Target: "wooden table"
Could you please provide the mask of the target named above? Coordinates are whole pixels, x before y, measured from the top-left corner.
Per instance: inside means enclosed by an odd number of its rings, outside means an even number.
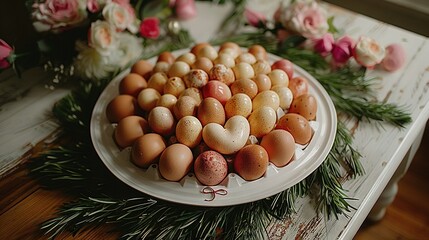
[[[268,239],[291,239],[296,237],[304,239],[351,239],[368,215],[374,220],[382,217],[384,208],[392,201],[396,192],[396,183],[405,172],[419,145],[425,124],[429,117],[429,65],[428,61],[429,51],[429,42],[427,38],[328,4],[330,14],[335,16],[335,25],[349,35],[356,39],[363,34],[375,39],[383,45],[399,43],[406,49],[407,57],[405,66],[397,72],[389,73],[379,70],[368,71],[368,77],[376,77],[375,92],[378,100],[405,106],[411,114],[413,121],[402,130],[387,124],[378,125],[366,122],[359,123],[351,119],[346,121],[347,126],[352,130],[354,138],[354,146],[362,155],[362,161],[367,173],[362,177],[346,181],[344,185],[350,198],[356,198],[350,202],[357,210],[349,213],[349,217],[342,216],[339,220],[334,219],[328,220],[316,214],[309,198],[300,199],[297,204],[298,213],[292,217],[293,221],[274,221],[267,229]],[[0,75],[0,172],[3,176],[0,182],[0,239],[45,239],[38,230],[39,224],[52,217],[57,207],[73,198],[62,192],[43,189],[33,180],[27,176],[27,170],[20,164],[32,155],[43,149],[46,143],[56,138],[55,133],[59,126],[51,115],[50,110],[55,102],[70,91],[66,88],[57,88],[53,90],[45,88],[46,76],[40,69],[32,69],[24,73],[23,79],[16,79],[9,71]],[[206,41],[216,33],[216,28],[230,6],[211,6],[206,3],[198,3],[198,17],[182,24],[192,33],[197,41]],[[116,239],[118,234],[108,232],[109,225],[94,230],[86,231],[78,235],[77,239]],[[270,16],[277,6],[277,1],[252,0],[252,7]],[[370,212],[375,203],[376,207]]]

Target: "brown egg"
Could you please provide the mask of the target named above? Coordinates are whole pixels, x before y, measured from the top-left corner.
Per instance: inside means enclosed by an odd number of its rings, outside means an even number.
[[[156,107],[157,102],[161,96],[161,94],[156,90],[152,88],[145,88],[147,89],[143,89],[139,94],[137,100],[139,106],[144,110],[148,112],[154,108],[155,107]]]
[[[222,44],[221,43],[219,50],[219,52],[221,52],[226,49],[232,49],[233,53],[234,53],[233,56],[234,58],[238,57],[241,53],[242,51],[240,47],[237,43],[231,42],[226,42]]]
[[[173,64],[171,63],[175,62],[175,58],[173,54],[172,53],[168,51],[163,51],[165,52],[160,53],[158,56],[157,62],[166,62],[170,64]]]
[[[150,76],[153,69],[153,64],[146,60],[139,60],[133,65],[131,69],[131,73],[136,73],[142,76],[146,79],[148,79]]]
[[[213,62],[209,59],[205,57],[203,57],[196,59],[196,60],[192,66],[193,69],[201,69],[207,73],[209,73],[211,69],[213,66]]]
[[[240,150],[236,155],[234,161],[233,160],[234,171],[238,174],[245,180],[250,181],[255,180],[263,176],[266,171],[269,161],[268,153],[264,148],[258,145],[247,145]]]
[[[312,130],[310,125],[308,121],[302,116],[298,114],[294,113],[288,113],[286,114],[280,118],[276,126],[276,129],[282,129],[287,131],[291,133],[294,138],[296,143],[301,144],[307,144],[310,140],[312,136]]]
[[[115,129],[114,135],[115,141],[121,148],[124,148],[133,145],[134,141],[145,133],[149,132],[149,127],[147,122],[144,118],[137,116],[129,116],[124,118],[120,121]]]
[[[188,96],[192,97],[196,101],[197,105],[199,105],[203,99],[201,91],[197,88],[191,87],[192,88],[187,88],[180,94],[179,98],[183,96]]]
[[[177,97],[186,89],[186,86],[184,82],[181,78],[177,77],[171,77],[173,78],[169,78],[164,86],[164,88],[163,90],[165,94],[171,94]]]
[[[235,81],[235,76],[233,70],[230,68],[229,68],[222,64],[215,64],[211,70],[210,68],[209,79],[212,80],[217,80],[224,83],[229,86],[230,85]]]
[[[301,115],[309,121],[314,120],[316,119],[317,109],[317,102],[314,96],[310,94],[304,94],[294,98],[294,99],[291,104],[289,111],[291,113],[296,113]]]
[[[259,74],[252,80],[257,84],[258,90],[258,92],[266,91],[271,89],[271,79],[267,76],[269,75],[263,74]]]
[[[181,61],[177,61],[173,63],[172,63],[169,70],[168,71],[168,77],[178,77],[182,78],[191,70],[189,64],[185,62]]]
[[[175,128],[175,124],[176,124],[174,116],[168,108],[160,106],[157,106],[151,110],[148,117],[148,121],[149,125],[153,131],[161,135],[166,136],[170,135],[174,132]]]
[[[193,53],[189,52],[187,53],[185,53],[179,56],[176,60],[177,61],[182,61],[187,63],[191,66],[195,63],[196,59],[196,57]]]
[[[295,98],[308,93],[308,80],[303,77],[295,77],[291,79],[290,79],[288,88],[291,90],[294,97]]]
[[[159,98],[157,102],[157,106],[162,106],[167,108],[171,111],[173,111],[173,108],[177,101],[177,99],[174,95],[170,94],[164,94]]]
[[[174,116],[175,116],[177,120],[179,120],[184,117],[187,116],[195,116],[197,111],[198,105],[195,99],[189,96],[181,96],[177,101],[173,109]]]
[[[271,66],[269,62],[265,60],[259,59],[253,64],[252,65],[253,68],[256,76],[260,74],[267,74],[271,72]]]
[[[143,168],[146,168],[158,161],[159,157],[165,149],[166,147],[163,137],[158,134],[154,133],[148,133],[138,138],[134,143],[132,147],[131,156],[131,161],[136,165]]]
[[[218,57],[218,53],[214,48],[213,46],[209,45],[205,46],[203,46],[198,52],[198,54],[196,54],[197,58],[205,57],[213,61]]]
[[[225,121],[225,113],[224,109],[222,105],[217,99],[210,97],[204,99],[201,103],[198,108],[198,118],[203,126],[207,125],[209,123],[217,123],[221,125],[224,125]]]
[[[230,86],[232,94],[234,95],[238,93],[243,93],[247,95],[252,99],[258,94],[258,89],[257,84],[253,81],[249,79],[241,79],[236,81]]]
[[[188,174],[192,166],[193,162],[193,156],[192,152],[188,146],[181,144],[174,144],[169,146],[163,151],[159,160],[159,170],[161,175],[166,179],[170,181],[178,181]]]
[[[122,94],[133,95],[131,96],[137,97],[141,90],[142,90],[148,86],[147,82],[141,75],[134,73],[130,73],[122,79],[119,85],[119,93]]]
[[[267,151],[270,160],[274,165],[278,167],[282,167],[288,164],[292,159],[295,153],[295,142],[293,136],[288,132],[284,130],[280,129],[275,129],[263,137],[260,145]]]
[[[203,127],[200,121],[196,117],[192,116],[185,116],[179,120],[176,126],[176,137],[179,142],[191,148],[193,148],[197,146],[201,142],[202,138],[202,129]]]
[[[248,120],[250,127],[250,134],[255,136],[258,137],[262,137],[267,134],[273,129],[274,129],[277,119],[276,111],[274,110],[270,107],[266,106],[261,106],[263,107],[258,108],[252,112],[248,118]]]
[[[226,116],[228,119],[236,115],[240,115],[246,118],[251,114],[252,110],[252,102],[251,98],[247,95],[243,93],[238,93],[233,96],[226,102],[225,107]]]
[[[116,123],[118,122],[125,117],[130,116],[135,114],[137,110],[137,102],[135,98],[133,96],[129,95],[118,95],[109,102],[106,109],[106,113],[108,120],[112,123]]]
[[[196,56],[197,56],[200,50],[204,47],[210,45],[209,43],[204,42],[202,43],[198,43],[191,48],[191,53],[192,53]]]
[[[213,186],[218,184],[222,182],[228,174],[228,167],[227,162],[223,156],[219,153],[215,151],[205,151],[198,156],[194,163],[194,172],[196,177],[201,184],[209,186]]]
[[[201,88],[205,85],[206,85],[209,79],[208,74],[204,71],[200,69],[191,69],[190,72],[185,75],[183,79],[185,83],[185,84],[188,88],[192,87],[197,88]]]
[[[156,63],[153,69],[152,74],[159,72],[167,73],[170,68],[171,64],[168,63],[163,61],[160,61]]]
[[[164,89],[164,85],[167,83],[168,77],[166,73],[162,72],[156,72],[158,73],[154,73],[150,78],[147,85],[148,85],[148,88],[152,88],[156,90],[161,94],[163,94]]]
[[[248,52],[255,56],[256,60],[257,59],[267,60],[268,59],[268,55],[265,48],[263,46],[259,45],[253,45],[249,47]]]

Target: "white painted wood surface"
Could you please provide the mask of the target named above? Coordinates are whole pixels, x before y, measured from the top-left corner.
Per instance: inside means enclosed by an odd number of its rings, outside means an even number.
[[[356,199],[349,202],[358,209],[349,213],[348,217],[342,216],[339,220],[333,219],[329,220],[317,215],[309,198],[299,200],[297,206],[298,212],[286,221],[275,221],[267,228],[267,239],[351,239],[355,234],[413,144],[418,147],[420,134],[429,118],[429,61],[429,42],[427,38],[415,34],[363,16],[328,5],[330,14],[336,16],[334,24],[345,33],[355,38],[364,35],[370,36],[382,44],[399,43],[405,48],[407,55],[406,65],[399,71],[392,73],[376,70],[367,72],[369,77],[377,77],[375,91],[377,99],[403,106],[412,114],[413,122],[402,129],[386,124],[379,125],[366,122],[357,123],[351,119],[345,120],[354,133],[354,146],[362,155],[362,161],[366,171],[365,176],[352,180],[347,180],[344,184],[349,196]],[[0,75],[0,175],[17,165],[17,161],[36,143],[44,139],[57,129],[58,125],[50,114],[50,110],[55,102],[67,93],[68,89],[49,90],[44,87],[45,74],[39,70],[33,69],[25,74],[22,79],[14,79],[10,74],[4,73]],[[197,41],[206,41],[216,34],[217,26],[230,7],[213,7],[206,3],[198,3],[198,17],[184,23]],[[251,0],[251,8],[271,16],[277,6],[278,1]],[[211,19],[209,28],[204,23],[204,19]],[[413,159],[408,154],[406,159]]]

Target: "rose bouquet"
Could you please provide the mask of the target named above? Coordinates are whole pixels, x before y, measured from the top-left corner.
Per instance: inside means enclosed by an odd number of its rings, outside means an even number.
[[[385,70],[394,71],[400,68],[403,64],[405,60],[405,56],[404,51],[400,45],[394,44],[384,47],[374,40],[366,36],[362,36],[356,40],[347,35],[343,36],[339,35],[337,30],[333,24],[333,17],[328,17],[327,11],[323,7],[318,1],[310,0],[296,0],[292,1],[283,1],[278,8],[273,17],[272,23],[259,13],[249,9],[245,9],[245,16],[249,25],[263,29],[268,32],[274,33],[280,43],[287,46],[289,45],[298,46],[315,51],[325,58],[331,65],[334,70],[345,65],[352,59],[363,67],[371,69],[381,64]]]
[[[28,3],[34,28],[40,35],[37,52],[42,57],[41,61],[45,68],[56,73],[55,78],[72,77],[77,77],[81,79],[97,81],[108,77],[129,66],[142,57],[145,47],[162,38],[168,43],[166,36],[173,32],[162,30],[163,24],[172,19],[191,19],[196,13],[194,0],[161,1],[147,0],[42,0],[35,0]],[[0,40],[0,70],[15,66],[16,61],[21,55],[15,54],[15,50],[4,41]],[[180,31],[177,26],[173,33],[177,35]]]

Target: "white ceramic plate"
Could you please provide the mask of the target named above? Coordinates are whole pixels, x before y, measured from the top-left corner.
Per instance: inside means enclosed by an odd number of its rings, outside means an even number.
[[[153,165],[147,169],[141,169],[132,164],[130,160],[130,147],[121,151],[114,142],[113,135],[115,125],[110,123],[105,114],[106,108],[111,99],[119,94],[118,87],[120,81],[129,71],[125,71],[112,80],[100,96],[93,110],[90,128],[91,138],[96,151],[109,170],[122,181],[137,190],[157,198],[183,204],[203,206],[226,206],[255,201],[278,193],[294,185],[304,179],[318,167],[324,160],[332,147],[336,132],[337,119],[334,106],[329,96],[320,84],[309,74],[298,66],[294,66],[294,75],[306,77],[309,81],[310,93],[316,98],[318,106],[316,122],[310,122],[315,134],[309,144],[305,147],[297,145],[294,159],[286,167],[278,168],[269,163],[265,176],[257,180],[247,182],[236,174],[230,173],[222,183],[209,189],[199,183],[191,173],[186,176],[179,182],[171,182],[162,178],[158,172],[157,165]],[[273,62],[281,58],[269,54],[270,62]],[[190,50],[181,50],[173,53],[177,56]],[[156,58],[150,60],[155,62]]]

